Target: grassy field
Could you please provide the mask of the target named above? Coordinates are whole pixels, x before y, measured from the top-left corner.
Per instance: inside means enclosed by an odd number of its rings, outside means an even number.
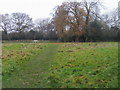
[[[117,88],[118,86],[118,43],[114,42],[100,42],[98,43],[3,43],[3,54],[1,58],[2,58],[3,68],[3,88]]]

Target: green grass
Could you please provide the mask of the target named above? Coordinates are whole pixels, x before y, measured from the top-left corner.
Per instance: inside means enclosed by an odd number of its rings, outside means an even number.
[[[2,59],[3,65],[3,87],[6,88],[16,87],[19,88],[117,88],[118,86],[118,44],[115,42],[102,42],[98,43],[4,43],[3,46],[3,55]]]
[[[51,81],[51,85],[52,87],[71,88],[75,88],[73,87],[80,88],[87,88],[85,87],[92,88],[100,88],[109,87],[113,88],[114,87],[118,87],[118,68],[117,70],[118,64],[118,51],[117,43],[82,43],[80,44],[67,44],[61,45],[60,50],[57,54],[55,58],[56,58],[54,62],[55,62],[51,68],[52,72],[49,78],[49,80]]]
[[[14,72],[14,70],[18,68],[20,66],[21,68],[21,65],[29,60],[34,58],[42,49],[46,47],[46,45],[39,44],[29,43],[30,44],[16,43],[13,44],[11,43],[7,44],[3,44],[3,53],[2,57],[3,69],[3,75],[8,75],[8,76]]]

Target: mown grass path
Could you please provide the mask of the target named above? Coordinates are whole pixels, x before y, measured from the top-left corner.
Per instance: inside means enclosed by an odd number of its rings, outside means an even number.
[[[4,87],[7,88],[33,88],[31,87],[36,88],[38,88],[43,87],[41,88],[48,87],[47,83],[47,79],[46,78],[49,72],[49,69],[50,63],[52,59],[57,51],[57,49],[58,45],[54,44],[50,44],[33,60],[28,61],[19,71],[20,72],[17,72],[9,77],[9,79],[3,81],[3,89]]]

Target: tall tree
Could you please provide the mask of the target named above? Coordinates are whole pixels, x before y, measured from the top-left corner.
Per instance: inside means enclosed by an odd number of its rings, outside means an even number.
[[[85,10],[86,11],[86,15],[85,28],[85,37],[87,42],[88,40],[88,26],[90,22],[91,18],[92,15],[96,15],[94,16],[99,17],[97,12],[96,11],[100,8],[98,7],[102,4],[98,1],[100,0],[83,0],[83,2],[81,2],[81,4]]]
[[[12,28],[15,32],[16,31],[20,33],[26,31],[26,30],[29,31],[33,26],[32,18],[28,17],[30,16],[24,13],[12,13],[11,22],[12,20]]]
[[[11,25],[10,19],[8,14],[3,14],[1,15],[0,16],[0,27],[4,32],[6,35],[11,29],[10,25]]]
[[[56,37],[56,33],[54,27],[53,21],[50,20],[52,19],[47,18],[45,19],[37,19],[35,22],[35,29],[39,34],[41,36],[45,39],[51,39],[51,38],[55,39]]]
[[[55,11],[55,13],[53,18],[55,27],[55,29],[57,32],[57,34],[60,40],[63,38],[64,38],[65,35],[64,34],[65,30],[64,32],[64,28],[66,23],[66,19],[68,12],[69,11],[66,11],[63,5],[59,6],[58,6]]]
[[[83,34],[83,27],[85,24],[85,20],[84,18],[86,14],[83,8],[80,7],[80,3],[76,2],[64,2],[60,7],[59,5],[56,11],[57,11],[55,14],[54,21],[55,19],[55,25],[58,35],[60,38],[65,37],[66,37],[66,35],[72,36],[75,37],[76,41],[78,41],[80,36]]]

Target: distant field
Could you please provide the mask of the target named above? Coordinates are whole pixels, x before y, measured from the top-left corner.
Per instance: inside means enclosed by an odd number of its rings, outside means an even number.
[[[3,43],[3,48],[2,46],[3,52],[2,58],[3,68],[3,87],[6,88],[15,88],[13,87],[20,88],[108,88],[106,87],[113,88],[117,88],[118,86],[118,44],[117,42],[113,42],[85,43],[15,43],[9,42],[11,43]]]

